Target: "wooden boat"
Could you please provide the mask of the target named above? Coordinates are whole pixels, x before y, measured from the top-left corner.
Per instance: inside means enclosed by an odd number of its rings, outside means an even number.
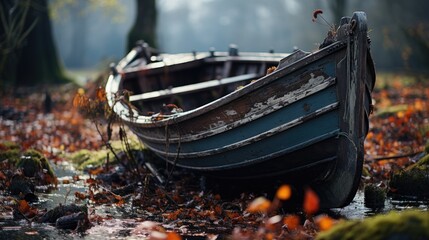
[[[315,52],[309,53],[298,50],[290,54],[262,53],[239,53],[236,48],[230,48],[228,53],[215,52],[182,54],[156,54],[144,43],[136,47],[114,67],[107,83],[106,90],[110,106],[139,138],[145,146],[170,164],[184,168],[196,170],[212,176],[234,180],[243,179],[273,179],[310,184],[321,198],[321,207],[328,208],[347,205],[354,197],[360,180],[363,162],[363,144],[369,127],[368,116],[371,111],[371,94],[375,80],[375,72],[369,49],[366,14],[362,12],[355,12],[352,17],[344,17],[332,41],[325,40],[325,46]],[[267,74],[267,69],[276,65],[275,71]]]

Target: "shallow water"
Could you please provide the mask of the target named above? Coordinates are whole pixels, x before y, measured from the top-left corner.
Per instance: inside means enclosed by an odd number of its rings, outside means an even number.
[[[131,218],[132,212],[128,206],[120,208],[113,206],[103,206],[105,205],[89,209],[102,216],[109,215],[114,218],[104,221],[100,224],[95,224],[83,234],[67,232],[62,230],[57,229],[53,226],[46,224],[30,223],[25,220],[15,221],[13,219],[12,213],[2,213],[0,216],[0,239],[73,239],[77,238],[82,239],[121,239],[129,238],[132,232],[141,224],[141,220]],[[382,213],[386,213],[392,210],[404,210],[410,208],[418,208],[424,210],[428,210],[428,202],[412,200],[395,200],[391,198],[386,199],[384,208],[379,210],[374,210],[364,206],[364,196],[363,191],[358,191],[354,199],[351,204],[343,208],[332,209],[331,214],[348,219],[360,219]],[[51,209],[60,204],[69,204],[75,202],[74,192],[83,192],[87,189],[83,184],[84,181],[79,181],[75,184],[59,184],[58,188],[46,193],[38,193],[40,201],[35,204],[39,209]],[[70,179],[77,173],[68,165],[59,166],[55,165],[55,171],[59,179]],[[183,229],[182,235],[190,235],[183,239],[205,239],[203,231],[199,229],[193,229],[191,225]],[[133,233],[132,237],[147,237],[147,233],[143,233],[137,234]],[[146,211],[148,219],[151,219],[150,213]],[[140,211],[138,216],[144,215],[144,211]],[[171,229],[171,226],[163,225],[167,229]],[[224,232],[224,229],[219,229],[219,232]],[[215,228],[209,232],[216,232]],[[78,174],[81,178],[83,174]]]

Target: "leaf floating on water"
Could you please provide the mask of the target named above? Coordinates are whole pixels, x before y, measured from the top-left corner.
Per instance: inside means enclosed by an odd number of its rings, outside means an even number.
[[[26,235],[30,235],[34,236],[35,235],[39,235],[39,232],[37,231],[29,231],[25,232]]]
[[[30,211],[30,206],[26,200],[20,200],[19,203],[18,207],[18,211],[23,214],[25,214]]]
[[[17,209],[21,214],[27,218],[31,218],[35,217],[38,213],[38,212],[37,208],[34,208],[30,206],[26,200],[20,200],[18,203],[18,207]]]

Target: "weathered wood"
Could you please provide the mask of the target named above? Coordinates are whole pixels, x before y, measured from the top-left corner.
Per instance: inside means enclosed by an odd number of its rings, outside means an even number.
[[[186,168],[201,171],[214,176],[230,179],[266,179],[297,182],[312,185],[321,198],[322,208],[345,206],[352,200],[359,182],[363,163],[363,142],[369,128],[368,121],[371,95],[375,79],[375,72],[368,46],[365,13],[357,12],[341,26],[336,41],[320,50],[310,53],[300,51],[290,54],[248,53],[227,54],[214,52],[203,54],[161,55],[152,58],[153,62],[144,64],[133,59],[130,64],[125,58],[124,68],[118,71],[123,73],[110,76],[106,89],[111,106],[114,101],[113,94],[125,88],[137,94],[129,99],[140,111],[130,109],[129,104],[121,101],[113,106],[114,110],[149,149],[169,163]],[[143,114],[138,113],[159,108],[171,102],[183,108],[183,112],[166,112]],[[270,66],[278,66],[274,72],[264,75]]]
[[[253,73],[249,74],[215,80],[207,81],[173,88],[149,92],[141,94],[135,95],[130,96],[130,102],[136,101],[153,100],[160,98],[170,97],[173,95],[178,95],[192,93],[200,91],[205,91],[210,90],[214,88],[223,86],[228,85],[233,83],[237,83],[254,79],[255,79],[259,76]]]

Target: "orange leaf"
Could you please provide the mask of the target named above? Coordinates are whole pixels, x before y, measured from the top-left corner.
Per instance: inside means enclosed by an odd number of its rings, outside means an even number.
[[[264,197],[259,197],[255,199],[249,204],[249,205],[247,209],[248,212],[253,213],[263,212],[267,212],[271,205],[271,202],[267,199]]]
[[[104,172],[105,169],[102,167],[97,167],[99,168],[91,169],[87,172],[91,175],[98,175],[103,172]]]
[[[309,188],[307,188],[305,192],[303,208],[304,212],[310,215],[314,214],[315,213],[319,210],[319,198],[315,192]]]
[[[286,225],[289,230],[293,230],[297,229],[300,225],[300,220],[299,216],[295,215],[288,215],[283,219],[283,223]]]
[[[88,197],[86,196],[88,195],[83,194],[85,193],[75,192],[75,197],[78,199],[83,200]]]
[[[329,230],[334,224],[334,219],[331,218],[331,217],[325,215],[317,217],[316,222],[318,226],[321,231]]]
[[[104,88],[100,87],[99,87],[96,92],[97,99],[102,102],[106,101],[106,93]]]
[[[80,106],[81,96],[79,93],[76,93],[73,99],[73,107],[77,108],[78,107]]]
[[[19,202],[18,211],[23,214],[24,214],[30,211],[30,206],[26,200],[20,200]]]
[[[181,240],[182,238],[180,235],[175,232],[169,232],[168,231],[166,240]]]
[[[288,200],[291,196],[291,188],[290,186],[285,184],[286,185],[283,185],[277,190],[276,197],[281,200]]]
[[[425,109],[424,104],[425,106],[425,102],[424,102],[420,99],[416,99],[414,103],[414,108],[418,111],[424,111]]]

